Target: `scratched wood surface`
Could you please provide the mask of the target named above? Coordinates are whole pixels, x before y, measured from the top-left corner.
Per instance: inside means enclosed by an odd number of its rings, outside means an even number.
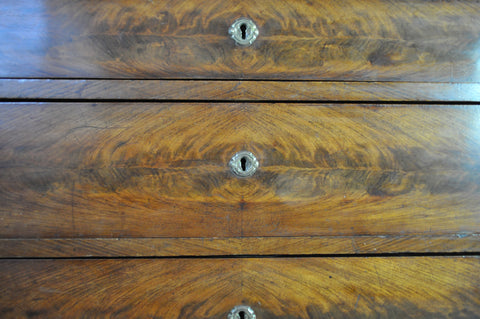
[[[383,101],[408,102],[480,102],[480,83],[430,83],[392,82],[349,82],[327,81],[280,81],[216,80],[95,80],[35,79],[0,79],[0,98],[8,100],[30,100],[34,99],[47,100],[96,100],[169,101],[173,100],[178,101],[282,101],[355,101],[379,102]]]
[[[9,78],[174,78],[312,79],[456,82],[478,82],[480,78],[479,59],[480,47],[480,3],[476,1],[356,0],[267,0],[263,1],[189,0],[152,1],[128,0],[115,1],[23,0],[4,0],[0,9],[0,77]],[[255,21],[260,31],[259,39],[250,47],[244,48],[236,46],[226,31],[236,18],[247,16]]]
[[[1,238],[87,238],[202,237],[341,236],[395,236],[416,235],[424,239],[430,236],[451,236],[452,240],[469,235],[478,243],[480,219],[479,172],[480,144],[478,107],[474,105],[458,106],[436,105],[285,104],[239,103],[2,103],[0,107],[0,219]],[[257,156],[261,166],[251,178],[236,178],[226,163],[239,150],[249,150]]]
[[[25,318],[48,317],[77,318],[189,318],[193,319],[226,318],[229,311],[236,305],[243,304],[251,306],[259,319],[316,318],[477,318],[480,311],[480,257],[440,257],[358,258],[291,258],[178,259],[69,260],[0,260],[0,273],[0,313],[3,318]]]

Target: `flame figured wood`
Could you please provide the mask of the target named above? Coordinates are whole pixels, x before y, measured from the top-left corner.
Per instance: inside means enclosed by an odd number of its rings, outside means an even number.
[[[446,236],[452,240],[466,236],[478,243],[478,231],[480,223],[479,164],[480,153],[479,114],[477,106],[415,105],[353,105],[292,104],[118,103],[5,103],[0,105],[0,202],[0,233],[3,238],[227,237],[315,236],[416,236],[422,241],[432,236]],[[235,178],[228,168],[229,159],[239,150],[250,150],[260,162],[259,170],[251,178]]]
[[[258,318],[475,318],[480,312],[480,226],[480,118],[477,105],[416,105],[237,103],[241,100],[330,101],[479,101],[480,1],[353,0],[171,1],[6,0],[0,8],[0,99],[133,100],[127,103],[0,103],[0,318],[66,317],[167,318],[223,318],[238,303],[253,306]],[[251,17],[260,28],[260,38],[249,49],[236,47],[225,32],[232,21],[241,16]],[[251,178],[237,179],[226,166],[232,155],[241,149],[253,152],[260,161],[259,171]],[[281,258],[277,255],[367,254],[371,257],[317,258]],[[470,256],[412,257],[388,253],[422,253],[469,252]],[[218,100],[223,103],[134,103],[138,100]],[[4,259],[11,257],[58,257],[62,259]],[[107,259],[64,259],[86,257],[124,257]],[[235,255],[262,255],[262,258],[240,258]],[[170,258],[125,258],[134,256]]]
[[[480,102],[480,83],[431,83],[389,82],[284,81],[186,80],[96,80],[4,79],[0,79],[0,98],[12,100],[28,99],[55,100],[93,100],[97,101],[106,100],[155,101],[171,100],[184,101],[230,101],[234,102],[247,101],[282,101],[309,102],[327,101],[404,102],[420,102],[425,101],[434,102]]]
[[[107,1],[31,0],[5,0],[0,8],[0,77],[15,78],[147,78],[292,79],[391,81],[478,82],[480,78],[479,60],[480,48],[480,3],[475,1],[357,0],[242,0],[181,0],[156,1],[136,0]],[[229,26],[239,17],[250,17],[260,29],[260,35],[252,46],[245,48],[237,46],[227,33]]]
[[[314,236],[292,237],[236,237],[214,238],[66,238],[21,239],[17,238],[0,239],[0,258],[45,258],[58,257],[62,258],[77,257],[120,257],[131,256],[135,257],[218,256],[229,256],[262,255],[267,256],[290,255],[347,255],[415,253],[442,254],[459,252],[466,253],[478,253],[480,249],[480,235],[463,233],[454,235],[434,236],[420,235],[400,236],[396,235],[384,236],[367,235],[359,236]]]
[[[52,260],[0,260],[0,314],[2,318],[60,317],[65,318],[173,318],[184,319],[226,318],[229,311],[236,305],[243,304],[251,306],[259,319],[368,318],[477,318],[480,311],[480,257],[439,257],[357,258],[266,258],[192,259]]]

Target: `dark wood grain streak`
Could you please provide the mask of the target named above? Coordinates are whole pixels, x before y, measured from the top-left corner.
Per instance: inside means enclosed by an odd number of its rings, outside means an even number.
[[[480,235],[457,234],[452,236],[367,236],[283,237],[223,238],[78,238],[56,239],[0,239],[0,258],[38,258],[101,257],[155,257],[250,255],[295,255],[346,254],[419,253],[468,253],[480,253]]]
[[[0,79],[0,98],[11,99],[116,100],[179,100],[244,101],[345,101],[404,101],[413,102],[417,101],[458,102],[480,102],[480,83],[419,83],[397,82],[324,82],[314,81],[300,82],[292,81],[288,82],[260,81],[234,81],[180,80],[171,81],[167,80],[44,80],[38,79],[26,80]]]
[[[467,0],[457,1],[374,0],[370,1],[352,0],[295,0],[237,1],[215,0],[151,1],[129,0],[114,1],[20,0],[5,0],[0,9],[0,78],[194,78],[293,79],[391,81],[478,82],[480,78],[479,59],[480,45],[480,2]],[[250,48],[237,47],[226,32],[235,19],[244,16],[252,18],[260,28],[260,37]]]
[[[477,106],[368,105],[270,104],[96,103],[0,103],[0,219],[1,238],[33,238],[186,237],[412,235],[439,236],[460,234],[478,234],[480,222],[479,160],[480,156],[479,113]],[[227,164],[233,154],[243,149],[253,152],[259,158],[260,168],[252,178],[240,179],[232,175]]]
[[[0,312],[3,318],[61,317],[76,318],[189,318],[193,319],[226,318],[228,311],[238,304],[249,304],[261,319],[286,318],[308,319],[329,317],[340,318],[475,318],[480,310],[480,259],[476,257],[411,257],[405,258],[300,258],[184,259],[65,260],[0,260]]]

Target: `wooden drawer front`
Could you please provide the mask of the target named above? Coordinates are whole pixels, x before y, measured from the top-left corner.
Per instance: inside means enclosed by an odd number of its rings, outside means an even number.
[[[399,258],[322,258],[200,259],[48,260],[0,260],[0,294],[0,313],[3,318],[33,318],[37,317],[64,318],[184,318],[194,319],[215,318],[226,319],[228,313],[235,305],[247,304],[255,311],[258,319],[293,318],[476,318],[480,310],[480,259],[476,257],[403,257]]]
[[[229,78],[369,80],[456,82],[474,82],[480,79],[478,63],[480,43],[480,2],[467,0],[456,1],[376,0],[369,1],[355,0],[236,1],[232,0],[137,1],[133,0],[110,1],[27,0],[4,0],[0,9],[0,77],[69,78]],[[249,17],[256,23],[260,31],[258,39],[249,47],[237,47],[227,33],[230,25],[239,17]]]
[[[321,236],[453,235],[457,238],[478,234],[480,218],[479,166],[480,162],[479,115],[478,106],[412,105],[230,104],[136,103],[2,103],[0,107],[0,218],[0,233],[2,238],[157,237]],[[248,150],[257,156],[261,167],[251,178],[234,177],[227,165],[231,157],[240,150]]]

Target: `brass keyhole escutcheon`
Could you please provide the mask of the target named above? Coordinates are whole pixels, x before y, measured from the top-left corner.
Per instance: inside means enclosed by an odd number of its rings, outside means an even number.
[[[242,305],[241,305],[234,307],[230,312],[227,319],[256,319],[256,316],[252,308]]]
[[[255,24],[251,19],[245,18],[240,18],[235,21],[231,26],[228,31],[233,40],[239,45],[244,46],[249,46],[255,41],[259,34],[259,30]]]
[[[246,151],[242,151],[235,154],[231,159],[229,163],[229,167],[234,174],[239,177],[248,177],[253,175],[259,167],[259,163],[255,156],[250,152]]]

